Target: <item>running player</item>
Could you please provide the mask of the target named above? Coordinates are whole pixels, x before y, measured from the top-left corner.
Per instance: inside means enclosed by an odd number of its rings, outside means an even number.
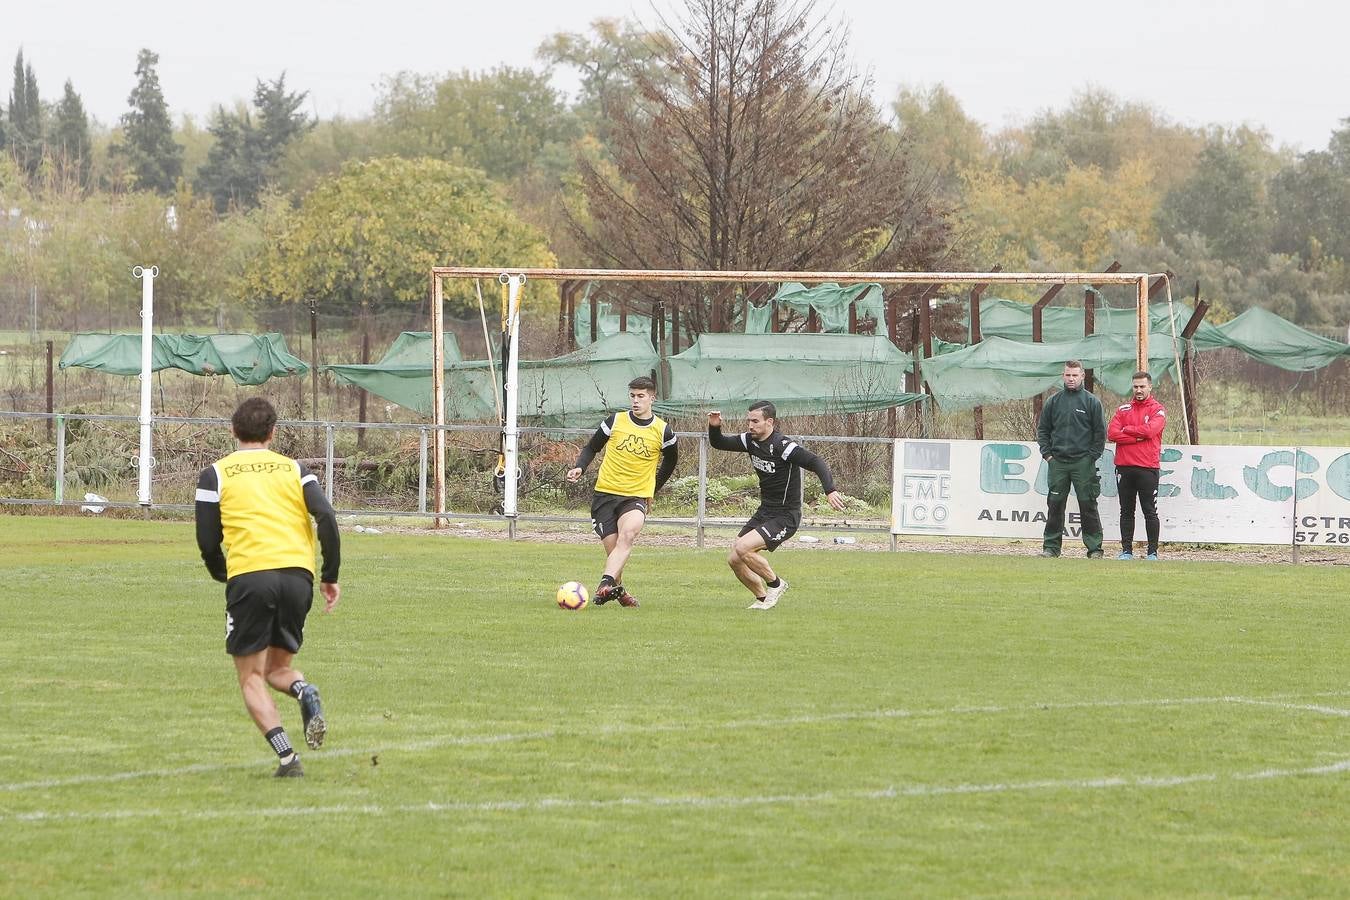
[[[315,517],[323,558],[320,589],[328,613],[339,603],[340,538],[335,513],[315,478],[300,462],[269,450],[278,416],[266,399],[249,398],[236,409],[231,422],[239,449],[202,471],[196,493],[195,511],[197,543],[211,577],[226,584],[226,650],[233,658],[242,695],[249,714],[280,760],[276,777],[302,777],[303,767],[288,738],[268,687],[299,700],[306,742],[312,749],[320,748],[327,730],[318,691],[291,663],[302,645],[304,624],[312,603],[315,572],[315,536],[309,517]]]
[[[761,499],[759,507],[741,530],[728,556],[728,564],[741,582],[756,597],[749,610],[768,610],[774,606],[788,589],[788,583],[773,571],[762,551],[772,552],[796,532],[801,522],[802,484],[800,470],[804,468],[816,472],[832,508],[842,511],[844,504],[825,461],[776,429],[776,407],[769,401],[759,401],[750,405],[746,421],[748,432],[729,436],[721,432],[722,418],[720,410],[708,413],[709,442],[713,448],[747,453],[759,479]]]

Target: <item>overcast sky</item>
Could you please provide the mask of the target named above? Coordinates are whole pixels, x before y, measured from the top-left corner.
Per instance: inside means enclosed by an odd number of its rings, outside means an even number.
[[[1262,125],[1280,142],[1301,150],[1324,149],[1339,120],[1350,116],[1350,55],[1342,45],[1350,25],[1350,5],[1336,0],[1137,0],[1127,4],[1092,3],[1087,0],[923,0],[825,0],[817,8],[849,25],[856,66],[872,73],[879,102],[888,103],[901,85],[944,84],[959,98],[968,114],[993,128],[1024,122],[1040,110],[1063,107],[1075,92],[1090,86],[1107,89],[1123,99],[1149,102],[1182,124]],[[138,50],[146,46],[160,55],[160,82],[172,111],[205,120],[214,106],[250,98],[255,81],[287,72],[288,88],[310,91],[310,111],[322,118],[368,113],[382,77],[404,70],[428,74],[485,69],[501,63],[531,67],[540,40],[557,31],[584,31],[595,17],[636,17],[651,25],[656,19],[648,0],[505,0],[501,2],[370,0],[241,0],[205,4],[182,0],[28,0],[6,5],[0,49],[0,89],[6,105],[13,57],[21,45],[45,99],[57,99],[70,78],[92,116],[109,125],[126,109]]]

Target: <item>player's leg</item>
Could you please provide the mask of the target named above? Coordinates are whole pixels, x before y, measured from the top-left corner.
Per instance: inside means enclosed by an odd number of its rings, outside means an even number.
[[[765,539],[752,523],[747,524],[730,549],[727,561],[729,566],[740,582],[750,591],[757,601],[763,599],[766,594],[765,576],[759,568],[768,569],[767,574],[770,579],[774,577],[759,551],[765,547]]]
[[[1047,464],[1047,513],[1043,536],[1043,546],[1042,555],[1057,556],[1061,554],[1065,514],[1071,481],[1071,471],[1068,464],[1052,458]]]
[[[273,699],[268,690],[266,667],[268,649],[246,655],[233,657],[241,693],[250,716],[277,756],[280,764],[275,773],[277,777],[295,777],[303,775],[303,768],[289,741]]]
[[[616,597],[622,606],[635,607],[639,605],[636,599],[623,588],[622,583],[623,570],[639,535],[645,523],[646,513],[646,504],[633,504],[624,509],[619,517],[617,525],[617,538],[607,557],[604,579],[610,577],[617,588]]]
[[[322,745],[326,732],[326,723],[317,687],[307,682],[302,673],[294,668],[293,660],[304,640],[304,626],[313,601],[313,575],[303,569],[278,569],[279,590],[276,615],[266,663],[268,684],[274,689],[289,694],[299,702],[306,742],[310,748],[317,749]]]
[[[1157,496],[1161,470],[1150,468],[1141,468],[1138,497],[1145,524],[1147,540],[1147,558],[1156,558],[1160,537],[1160,520],[1157,510]]]
[[[1080,513],[1081,537],[1090,558],[1101,558],[1104,535],[1098,507],[1098,500],[1101,490],[1096,460],[1085,457],[1074,461],[1071,467],[1073,488],[1078,501]]]
[[[1117,485],[1120,514],[1121,554],[1119,558],[1124,559],[1132,558],[1132,547],[1135,524],[1135,508],[1137,492],[1136,466],[1118,466],[1117,471]]]

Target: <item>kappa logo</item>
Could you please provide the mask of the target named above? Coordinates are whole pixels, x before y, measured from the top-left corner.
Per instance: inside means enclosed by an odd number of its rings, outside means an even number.
[[[645,459],[651,457],[652,452],[646,441],[644,441],[640,435],[629,434],[615,446],[617,450],[624,451]]]
[[[261,463],[244,463],[228,465],[224,469],[225,474],[230,477],[247,473],[270,473],[279,471],[292,470],[293,466],[289,464],[272,462],[263,462]]]
[[[228,639],[232,633],[234,626],[232,615],[227,612],[226,623],[226,630],[225,637]]]

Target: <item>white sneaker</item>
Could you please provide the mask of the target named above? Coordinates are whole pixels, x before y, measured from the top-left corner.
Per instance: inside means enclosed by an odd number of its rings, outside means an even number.
[[[767,610],[773,608],[788,588],[789,584],[786,580],[780,578],[778,588],[768,587],[765,598],[757,601],[749,606],[748,609],[763,610]]]

